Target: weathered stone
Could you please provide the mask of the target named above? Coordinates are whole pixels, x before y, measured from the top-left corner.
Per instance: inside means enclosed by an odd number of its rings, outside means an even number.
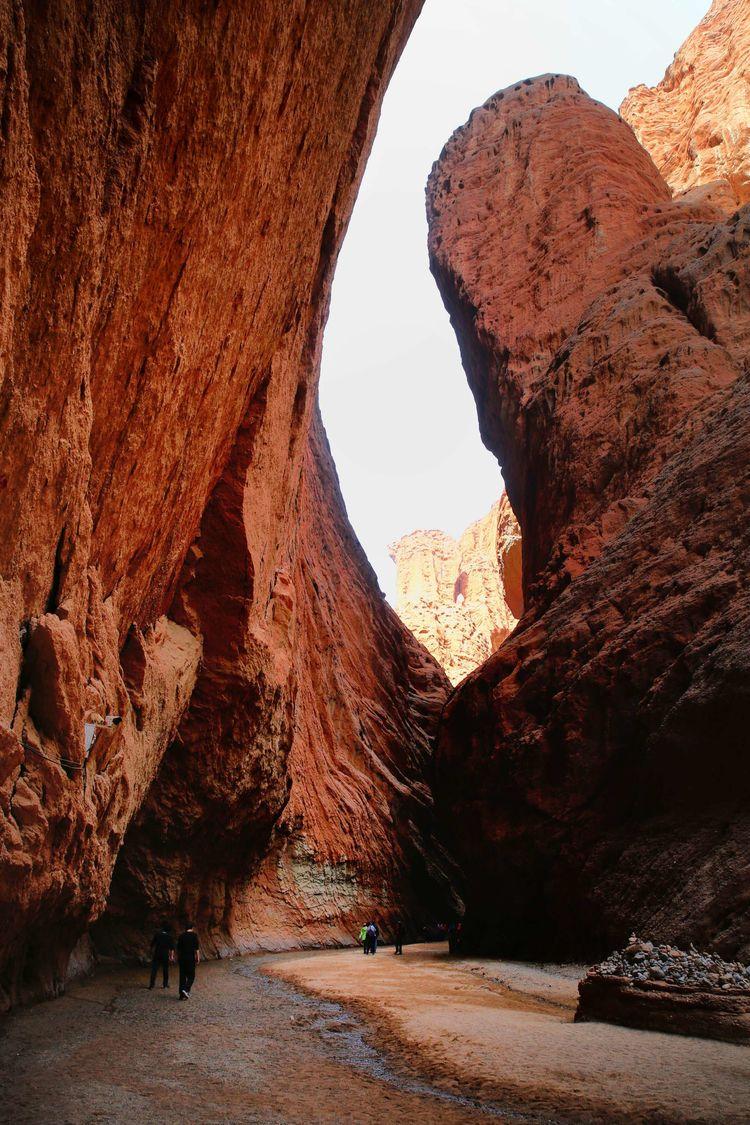
[[[428,903],[443,857],[430,840],[429,741],[447,681],[386,608],[345,518],[315,411],[321,340],[335,262],[376,126],[382,93],[420,5],[419,0],[311,5],[263,0],[229,5],[58,3],[34,9],[0,2],[2,123],[0,348],[4,365],[0,401],[0,984],[3,1003],[61,987],[70,950],[106,903],[114,861],[121,854],[112,908],[99,936],[113,948],[142,949],[152,918],[191,911],[209,949],[341,939],[375,902],[384,915]],[[84,768],[83,721],[117,715],[122,723],[99,732]],[[305,876],[279,894],[280,858]],[[341,899],[342,871],[352,893]]]
[[[579,1002],[575,1017],[576,1022],[608,1022],[636,1028],[737,1042],[750,1042],[750,994],[746,991],[709,991],[698,987],[682,986],[659,981],[640,983],[624,978],[589,973],[579,984]]]
[[[451,696],[444,713],[437,756],[441,810],[467,874],[466,940],[484,948],[528,956],[594,955],[619,943],[632,924],[670,942],[696,940],[727,952],[749,947],[750,921],[747,905],[750,776],[745,752],[750,714],[750,523],[747,502],[750,486],[750,209],[725,218],[715,204],[692,198],[677,201],[627,124],[587,97],[572,78],[550,75],[523,82],[494,96],[448,142],[427,186],[431,266],[457,333],[485,441],[497,455],[523,535],[524,614],[510,639]]]
[[[402,621],[443,667],[452,683],[457,684],[491,655],[514,628],[522,608],[521,579],[521,537],[516,520],[505,493],[484,518],[471,524],[457,541],[442,531],[416,531],[391,544],[388,551],[396,564],[397,612]]]
[[[695,197],[714,202],[729,212],[750,200],[750,81],[750,3],[746,0],[714,0],[709,12],[678,51],[663,80],[654,89],[641,85],[631,90],[619,109],[623,118],[632,126],[640,142],[651,155],[662,175],[676,193],[693,192]]]

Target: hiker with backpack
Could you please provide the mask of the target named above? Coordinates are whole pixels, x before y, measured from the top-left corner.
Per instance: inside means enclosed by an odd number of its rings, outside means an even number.
[[[377,925],[372,921],[367,924],[366,952],[375,955],[377,949],[378,931]]]

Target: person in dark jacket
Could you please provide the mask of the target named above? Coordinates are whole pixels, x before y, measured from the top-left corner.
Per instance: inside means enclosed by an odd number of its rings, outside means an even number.
[[[159,967],[162,971],[162,987],[165,989],[169,987],[169,965],[172,958],[175,945],[170,927],[165,923],[154,935],[151,942],[152,962],[149,989],[153,989]]]
[[[188,1000],[195,977],[196,966],[200,958],[198,937],[192,924],[187,924],[185,930],[177,939],[177,956],[179,967],[179,1000]]]
[[[395,955],[402,955],[403,951],[402,947],[405,936],[405,928],[402,920],[399,919],[396,923],[394,933]]]
[[[377,949],[378,933],[379,933],[377,925],[371,921],[367,927],[367,940],[368,944],[367,951],[375,956]]]
[[[449,926],[448,932],[449,954],[460,954],[462,947],[462,921],[452,921]]]

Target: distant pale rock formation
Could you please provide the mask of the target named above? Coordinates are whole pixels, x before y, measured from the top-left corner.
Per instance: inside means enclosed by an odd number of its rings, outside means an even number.
[[[457,684],[494,652],[514,628],[523,608],[521,588],[521,534],[507,497],[504,493],[486,516],[470,525],[458,540],[439,530],[415,531],[390,545],[389,552],[397,567],[397,612],[400,618],[443,667],[452,683]]]
[[[750,0],[715,0],[708,14],[683,44],[661,82],[652,88],[642,85],[631,90],[619,109],[622,117],[630,124],[641,144],[647,149],[667,183],[678,194],[695,189],[729,211],[750,201]]]

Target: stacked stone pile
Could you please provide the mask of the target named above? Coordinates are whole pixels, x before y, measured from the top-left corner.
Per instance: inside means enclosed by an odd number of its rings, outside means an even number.
[[[639,940],[633,933],[624,949],[613,953],[598,965],[589,970],[589,975],[624,978],[636,983],[659,982],[708,990],[728,990],[741,989],[750,993],[750,966],[736,962],[727,962],[717,955],[698,951],[692,944],[687,952],[666,944],[656,945],[650,941]]]
[[[575,1021],[605,1021],[638,1028],[738,1042],[750,1042],[750,967],[737,962],[727,962],[717,955],[698,951],[693,945],[686,951],[666,944],[658,945],[632,935],[627,946],[593,967],[579,983],[579,1000]]]

